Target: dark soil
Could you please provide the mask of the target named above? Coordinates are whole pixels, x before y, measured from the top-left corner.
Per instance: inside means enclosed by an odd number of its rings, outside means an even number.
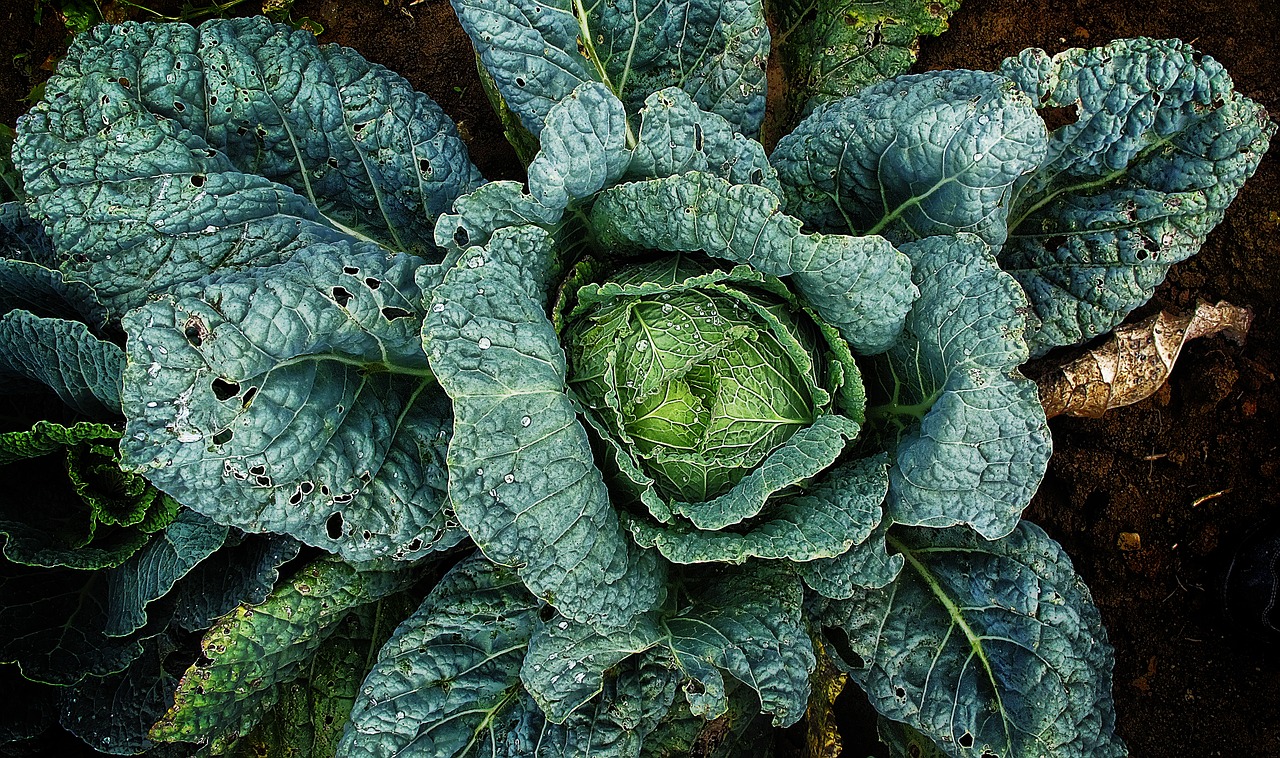
[[[1252,640],[1226,621],[1219,603],[1220,572],[1234,545],[1280,506],[1280,492],[1272,485],[1280,468],[1280,392],[1274,380],[1280,361],[1280,153],[1274,148],[1197,257],[1176,267],[1143,314],[1159,309],[1186,311],[1200,298],[1252,306],[1256,322],[1245,347],[1212,337],[1189,345],[1167,387],[1147,401],[1094,420],[1059,419],[1052,423],[1056,449],[1048,477],[1027,515],[1063,543],[1093,592],[1116,650],[1115,693],[1119,731],[1136,756],[1280,756],[1280,643]],[[989,68],[1030,45],[1054,52],[1129,36],[1181,37],[1225,64],[1241,91],[1280,114],[1280,4],[1273,0],[966,0],[945,36],[924,43],[920,68]],[[341,43],[402,74],[457,119],[476,162],[489,178],[520,178],[521,170],[480,88],[470,47],[445,0],[409,5],[397,0],[297,0],[294,14],[318,20],[326,29],[320,40]],[[11,126],[27,105],[20,100],[49,74],[49,64],[65,43],[65,32],[52,12],[35,26],[32,0],[7,0],[0,11],[0,120]],[[861,756],[875,748],[848,735],[846,755]],[[1121,550],[1119,534],[1138,533],[1141,548]],[[181,7],[167,0],[152,7]]]

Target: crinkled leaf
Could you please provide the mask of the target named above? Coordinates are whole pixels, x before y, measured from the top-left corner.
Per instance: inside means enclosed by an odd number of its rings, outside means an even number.
[[[108,425],[82,422],[67,427],[41,420],[30,431],[0,433],[0,461],[9,475],[21,478],[26,483],[20,492],[0,495],[0,533],[5,535],[4,554],[9,560],[25,565],[87,569],[107,568],[121,564],[149,541],[149,534],[165,527],[177,514],[177,503],[157,491],[140,476],[120,471],[115,445],[120,433]]]
[[[598,631],[559,617],[539,626],[534,635],[520,675],[525,686],[553,722],[565,718],[602,690],[606,671],[632,654],[658,646],[671,655],[685,682],[684,691],[693,713],[709,719],[723,715],[728,707],[723,669],[758,693],[763,711],[772,714],[774,726],[793,724],[803,715],[809,694],[809,676],[816,663],[802,617],[803,589],[797,578],[784,567],[756,561],[738,569],[713,568],[687,574],[671,597],[672,607],[642,617],[631,627]]]
[[[533,135],[541,135],[549,110],[585,81],[603,81],[622,101],[631,115],[637,112],[648,95],[671,85],[682,88],[705,110],[726,118],[737,130],[752,136],[759,128],[764,111],[765,61],[769,47],[769,35],[759,0],[672,0],[651,6],[595,4],[589,7],[579,0],[454,0],[453,7],[502,97]]]
[[[565,392],[565,357],[545,311],[544,293],[537,285],[552,256],[547,234],[537,226],[501,229],[486,248],[473,250],[467,260],[450,270],[433,294],[423,333],[433,370],[454,404],[454,430],[448,453],[449,495],[459,520],[486,555],[498,563],[516,565],[529,588],[564,613],[580,621],[618,625],[654,606],[662,574],[653,555],[637,551],[624,533],[590,449],[588,439]]]
[[[406,606],[406,593],[401,593],[362,607],[349,615],[334,634],[325,641],[298,679],[281,687],[278,701],[253,731],[239,740],[227,754],[247,758],[317,758],[334,755],[358,695],[360,685],[373,664],[376,651],[387,641],[397,622],[413,610],[413,605]]]
[[[1013,279],[998,269],[989,248],[972,234],[953,237],[934,237],[902,246],[913,262],[913,279],[922,293],[908,317],[902,339],[867,372],[881,383],[881,404],[868,408],[868,425],[876,429],[885,448],[895,452],[885,512],[897,523],[939,527],[965,522],[990,539],[1011,532],[1044,475],[1051,449],[1051,438],[1035,385],[1015,370],[1028,356],[1024,333],[1028,325],[1026,297]]]
[[[724,117],[701,110],[685,91],[675,88],[667,88],[648,96],[641,112],[637,140],[626,175],[627,179],[661,178],[695,171],[709,173],[735,184],[760,184],[781,197],[776,171],[769,163],[760,143],[735,131]]]
[[[400,625],[379,652],[378,660],[361,688],[337,753],[341,756],[382,756],[400,753],[428,756],[483,755],[529,755],[535,742],[522,705],[519,670],[538,611],[539,602],[524,587],[515,569],[494,565],[477,554],[454,567],[433,590],[417,611]]]
[[[402,590],[412,579],[406,570],[361,572],[336,557],[324,557],[312,562],[257,606],[242,605],[214,625],[202,638],[203,658],[186,671],[177,690],[173,706],[152,728],[148,737],[159,742],[188,742],[211,743],[216,751],[250,730],[279,697],[279,686],[301,675],[319,647],[333,634],[350,611]]]
[[[696,172],[668,178],[621,185],[600,193],[590,216],[601,245],[607,250],[701,251],[711,256],[745,264],[771,276],[788,277],[821,318],[837,328],[857,351],[881,352],[895,341],[916,291],[910,282],[910,262],[882,238],[802,234],[800,221],[780,212],[778,198],[765,188],[751,185],[731,185],[723,179]]]
[[[343,757],[399,754],[426,756],[503,756],[507,758],[591,756],[617,758],[637,756],[645,738],[670,707],[676,693],[674,674],[659,661],[639,660],[623,664],[605,687],[603,695],[559,725],[548,722],[519,683],[519,666],[537,615],[538,601],[523,588],[516,573],[475,556],[456,567],[433,591],[418,612],[399,627],[363,686],[337,754]]]
[[[223,546],[228,536],[229,529],[193,511],[183,510],[175,520],[136,554],[108,574],[110,613],[106,629],[107,635],[118,636],[128,634],[142,627],[147,622],[147,606],[164,595],[197,565]]]
[[[37,263],[46,266],[57,266],[52,247],[52,242],[41,224],[32,218],[27,211],[24,203],[16,201],[0,203],[0,255],[6,259]]]
[[[1024,285],[1043,324],[1031,339],[1036,355],[1056,346],[1078,343],[1114,328],[1131,311],[1148,300],[1171,266],[1195,253],[1261,159],[1276,128],[1261,105],[1233,91],[1233,82],[1219,63],[1177,40],[1122,39],[1092,50],[1072,49],[1051,58],[1036,48],[1004,61],[1000,69],[1046,110],[1070,109],[1075,120],[1052,131],[1046,163],[1020,186],[1011,206],[1009,242],[1001,254],[1001,264]]]
[[[549,110],[540,140],[541,149],[528,167],[529,187],[534,197],[546,208],[565,208],[570,201],[587,197],[617,181],[629,164],[626,115],[622,103],[602,84],[586,81]]]
[[[97,339],[83,323],[56,318],[42,318],[24,310],[12,310],[0,317],[0,373],[16,376],[48,386],[70,407],[90,417],[109,419],[121,415],[121,378],[125,363],[125,353],[115,344]]]
[[[733,531],[702,530],[679,522],[663,526],[639,517],[629,517],[627,522],[633,536],[642,547],[655,547],[667,559],[676,563],[725,562],[739,564],[752,557],[809,561],[820,558],[833,558],[864,542],[881,519],[881,504],[889,487],[885,459],[881,456],[836,466],[825,471],[818,482],[796,495],[767,510],[765,514]]]
[[[422,296],[413,279],[421,260],[405,255],[388,255],[373,246],[314,246],[285,264],[215,277],[149,303],[126,318],[131,359],[125,374],[124,404],[128,423],[121,450],[127,462],[186,505],[216,521],[250,531],[277,531],[359,561],[386,555],[407,559],[456,544],[463,537],[446,512],[444,454],[449,428],[447,402],[436,387],[420,344]]]
[[[156,633],[144,631],[125,637],[111,638],[103,633],[107,617],[107,592],[105,572],[31,567],[0,561],[0,662],[17,662],[26,679],[58,685],[72,685],[88,676],[104,676],[122,670],[143,652],[139,641]]]
[[[877,719],[877,734],[882,744],[888,747],[890,758],[943,758],[946,754],[939,746],[926,736],[905,723],[888,719],[882,716]]]
[[[22,122],[14,158],[25,175],[34,215],[46,225],[58,250],[58,267],[95,287],[115,314],[142,303],[147,293],[199,278],[215,269],[278,262],[313,242],[361,235],[398,250],[431,252],[435,217],[480,180],[452,124],[429,98],[413,91],[402,78],[340,46],[318,46],[313,34],[259,19],[211,20],[197,29],[181,24],[127,24],[98,27],[77,37],[40,103]]]
[[[234,529],[225,546],[198,564],[181,579],[172,591],[174,606],[172,624],[188,632],[201,631],[210,627],[215,620],[231,612],[237,605],[256,606],[266,599],[278,581],[280,567],[299,555],[301,544],[291,538],[281,535],[242,535]]]
[[[1030,98],[1008,79],[990,73],[970,71],[940,71],[895,78],[818,109],[777,145],[771,159],[783,184],[787,211],[819,230],[828,232],[882,234],[897,244],[938,234],[975,233],[994,246],[1003,245],[1014,183],[1039,166],[1046,152],[1047,131]]]
[[[881,714],[920,729],[953,756],[1125,756],[1124,744],[1113,735],[1115,714],[1111,694],[1112,651],[1088,591],[1060,547],[1034,525],[1024,521],[1008,537],[991,543],[962,527],[945,530],[908,529],[889,539],[908,564],[896,581],[883,589],[857,591],[850,600],[831,603],[823,621],[831,646]]]
[[[699,529],[712,530],[722,529],[758,515],[774,493],[814,477],[832,464],[844,448],[846,441],[856,437],[860,425],[835,413],[817,417],[811,425],[799,430],[725,494],[707,501],[694,503],[672,502],[672,511],[688,519]]]
[[[32,262],[0,258],[0,312],[7,313],[12,310],[21,309],[43,318],[60,319],[83,322],[100,335],[108,317],[95,292],[84,282],[65,279],[61,272]]]
[[[561,207],[547,207],[526,191],[524,185],[511,181],[499,181],[487,184],[459,198],[454,204],[453,213],[441,216],[436,228],[437,244],[443,247],[463,248],[487,245],[494,231],[507,226],[535,225],[549,227],[560,221],[565,209]]]
[[[147,738],[148,730],[165,712],[171,704],[184,663],[174,638],[166,633],[142,642],[142,653],[122,671],[104,676],[89,676],[74,686],[62,689],[59,701],[59,724],[99,752],[128,755],[146,752],[157,746]]]
[[[836,599],[848,599],[857,588],[880,588],[892,582],[903,567],[903,559],[900,555],[887,553],[886,538],[891,522],[883,518],[866,538],[841,555],[833,558],[823,558],[799,564],[798,569],[804,583],[824,597]]]
[[[906,72],[917,57],[919,37],[939,35],[947,29],[947,18],[960,6],[960,0],[817,0],[811,2],[779,0],[768,7],[776,36],[776,48],[781,60],[784,95],[776,102],[780,112],[774,116],[779,134],[788,132],[795,123],[819,105],[854,94],[871,85]]]

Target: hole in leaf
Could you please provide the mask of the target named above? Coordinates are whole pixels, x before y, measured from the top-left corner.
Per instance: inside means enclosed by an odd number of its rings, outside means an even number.
[[[248,131],[247,127],[243,125],[237,128],[237,133],[239,136],[243,136],[247,135]]]
[[[371,531],[365,529],[362,533],[363,540],[367,542],[371,539],[372,535]]]
[[[300,490],[295,490],[288,501],[290,505],[297,505],[302,501],[303,496]]]
[[[543,605],[539,611],[539,617],[544,622],[550,622],[555,615],[555,609],[549,605]]]
[[[343,267],[343,273],[352,276],[356,276],[360,273],[360,269],[358,267],[348,266]]]
[[[251,387],[247,390],[246,390],[242,399],[242,408],[248,408],[251,404],[253,399],[258,389],[257,387]]]
[[[320,491],[323,496],[327,496],[330,494],[330,490],[327,485],[320,485]]]
[[[190,344],[196,347],[199,347],[203,341],[200,331],[194,324],[188,324],[184,330],[184,335]]]
[[[749,179],[752,184],[759,185],[763,179],[763,171],[759,168],[754,168],[749,175]]]
[[[195,187],[199,188],[204,186],[206,179],[204,175],[200,174],[196,174],[190,177],[190,183]]]
[[[1061,248],[1067,241],[1065,236],[1061,235],[1055,235],[1046,239],[1045,244],[1046,251],[1055,252]]]
[[[430,161],[426,159],[418,159],[418,167],[421,173],[428,175],[432,175],[432,167]]]
[[[1067,106],[1059,107],[1045,107],[1038,110],[1039,114],[1044,121],[1048,130],[1052,132],[1060,128],[1077,122],[1079,118],[1079,111],[1075,103]]]
[[[326,532],[329,538],[333,540],[337,540],[342,536],[343,530],[343,518],[340,512],[335,512],[326,520]]]
[[[695,122],[694,127],[694,150],[700,152],[703,150],[704,138],[703,131],[701,125]]]
[[[407,318],[412,316],[411,312],[401,308],[388,306],[381,309],[382,314],[384,318],[390,321],[400,318]]]
[[[972,747],[974,743],[974,737],[970,732],[966,731],[958,738],[958,743],[962,748],[968,749]]]
[[[352,297],[352,294],[342,286],[332,287],[331,293],[333,300],[341,307],[345,308]]]
[[[416,551],[421,548],[422,544],[422,538],[414,538],[407,546],[408,551],[412,552]]]
[[[517,86],[523,88],[526,84],[526,80],[522,77],[517,77],[515,81]]]
[[[376,290],[380,286],[381,282],[377,278],[369,277],[364,280],[367,287],[372,290]]]
[[[259,464],[249,469],[249,473],[255,476],[261,476],[265,474],[266,470],[264,465]]]
[[[228,428],[216,433],[212,438],[213,444],[219,446],[224,445],[232,439],[233,435],[232,429]]]
[[[178,101],[174,101],[173,106],[174,110],[180,113],[185,111],[185,106],[182,102]]]
[[[216,105],[218,101],[218,99],[216,95],[210,96],[209,103],[211,105]]]
[[[469,235],[463,226],[459,226],[453,236],[454,242],[460,247],[466,247],[469,241]]]
[[[895,697],[900,700],[905,700],[906,696],[906,692],[904,688],[900,686],[894,687]]]
[[[238,395],[240,391],[240,386],[238,383],[218,377],[213,380],[211,384],[211,388],[216,398],[220,401],[224,402]]]
[[[830,643],[837,656],[848,666],[853,669],[861,669],[866,667],[864,659],[853,650],[847,632],[839,627],[823,627],[822,632]]]
[[[314,484],[309,481],[304,481],[298,486],[304,496],[310,494],[314,489]]]
[[[335,169],[339,167],[339,163],[335,157],[329,157],[326,162],[330,167]]]

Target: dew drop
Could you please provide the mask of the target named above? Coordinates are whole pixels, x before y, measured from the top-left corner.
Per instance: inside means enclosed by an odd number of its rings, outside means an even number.
[[[975,153],[973,159],[974,161],[978,161],[982,159],[984,154],[980,153]]]
[[[437,303],[432,306],[433,312],[438,313],[445,311],[445,305],[442,303]]]
[[[489,338],[483,337],[478,340],[477,344],[478,348],[482,350],[486,350],[490,348],[492,344]]]
[[[520,422],[522,426],[528,428],[531,424],[531,417],[527,416],[522,417]]]
[[[644,351],[648,350],[649,346],[649,342],[646,340],[640,340],[636,345],[636,349],[640,351]]]
[[[515,479],[513,474],[508,473],[508,474],[504,476],[504,482],[508,484],[514,483]]]
[[[467,267],[473,269],[478,268],[483,266],[485,262],[484,258],[479,256],[475,256],[467,261]]]
[[[988,124],[990,120],[989,116],[983,114],[978,119],[978,123],[983,125]]]
[[[663,305],[661,310],[665,314],[672,312],[673,308],[671,304],[668,303]]]

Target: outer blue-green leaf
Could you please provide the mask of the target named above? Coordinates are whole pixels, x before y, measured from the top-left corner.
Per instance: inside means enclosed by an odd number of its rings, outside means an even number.
[[[109,318],[95,292],[83,282],[66,279],[60,272],[29,261],[6,259],[0,259],[0,312],[6,313],[19,308],[39,317],[81,321],[99,334]]]
[[[539,601],[525,589],[515,570],[490,563],[477,554],[458,565],[435,587],[419,609],[397,628],[391,639],[379,650],[378,661],[364,682],[338,750],[338,756],[386,756],[395,754],[433,756],[497,754],[514,756],[532,754],[533,741],[524,725],[519,670],[538,611]]]
[[[764,114],[765,62],[769,47],[769,35],[759,0],[667,0],[645,3],[588,4],[579,0],[454,0],[453,6],[505,102],[535,136],[540,135],[551,107],[585,81],[602,81],[625,103],[628,113],[635,114],[649,94],[670,86],[681,87],[705,110],[723,116],[741,132],[754,136]]]
[[[687,93],[677,88],[667,88],[648,96],[641,112],[637,140],[626,176],[630,179],[660,178],[694,171],[710,173],[734,184],[758,184],[781,196],[776,172],[770,164],[760,143],[735,131],[730,122],[718,115],[700,109]]]
[[[24,378],[48,386],[70,407],[90,417],[111,418],[121,415],[120,387],[125,361],[124,352],[114,344],[96,338],[83,323],[56,318],[42,318],[24,310],[12,310],[0,317],[0,372]]]
[[[910,262],[882,238],[800,233],[801,221],[781,213],[777,197],[763,187],[731,184],[719,178],[696,172],[663,179],[621,185],[601,192],[590,216],[601,245],[609,250],[701,251],[709,255],[748,265],[771,276],[788,277],[821,318],[836,327],[855,350],[870,353],[886,350],[896,339],[916,291],[910,281]]]
[[[1101,758],[1127,754],[1114,732],[1115,715],[1111,695],[1112,652],[1097,609],[1063,550],[1037,527],[1025,521],[1006,538],[990,543],[966,529],[897,531],[890,544],[904,556],[907,565],[897,580],[883,589],[858,591],[849,601],[832,603],[824,614],[828,637],[839,636],[835,649],[861,658],[843,662],[877,709],[888,718],[904,721],[928,735],[949,755],[1018,758],[1040,756]]]
[[[413,279],[421,260],[408,255],[388,255],[372,245],[317,245],[283,265],[212,277],[154,301],[125,318],[131,357],[125,376],[124,404],[128,423],[121,449],[126,461],[180,501],[216,521],[250,531],[279,531],[358,561],[388,555],[406,559],[456,544],[462,537],[446,510],[444,456],[449,430],[448,407],[436,386],[420,344],[423,297]]]
[[[261,605],[240,607],[217,622],[201,639],[202,659],[191,666],[183,676],[171,708],[150,730],[149,738],[158,742],[196,742],[213,745],[216,751],[249,731],[280,696],[278,686],[298,677],[322,643],[332,635],[349,612],[402,590],[413,580],[405,567],[392,571],[359,571],[333,555],[316,559],[271,594]]]
[[[251,606],[263,603],[278,581],[280,567],[298,556],[301,546],[299,542],[283,535],[242,535],[234,529],[225,546],[198,564],[179,581],[172,594],[174,605],[172,624],[188,632],[204,631],[218,618],[225,615],[241,604]]]
[[[922,293],[908,317],[902,339],[867,372],[882,384],[882,404],[868,409],[868,425],[880,431],[881,443],[894,454],[886,512],[895,523],[940,527],[964,522],[991,539],[1011,532],[1042,479],[1051,451],[1051,438],[1035,384],[1016,371],[1027,358],[1028,302],[1015,281],[997,268],[993,254],[979,238],[967,234],[954,237],[934,237],[902,246],[913,262],[913,279]]]
[[[116,315],[141,302],[147,293],[201,277],[215,268],[279,262],[312,242],[358,235],[402,251],[431,252],[434,217],[480,181],[452,124],[427,96],[413,92],[405,80],[344,47],[318,45],[311,33],[259,19],[211,20],[197,29],[181,24],[127,24],[98,27],[77,37],[40,103],[23,121],[14,152],[36,215],[51,233],[62,270],[95,286]]]
[[[786,559],[798,562],[840,556],[865,540],[881,519],[881,506],[888,488],[888,474],[883,456],[835,466],[825,471],[818,482],[735,530],[702,530],[680,522],[670,525],[657,524],[641,517],[628,517],[628,528],[642,547],[654,547],[668,560],[681,564],[711,562],[742,563],[749,558]]]
[[[622,104],[603,84],[587,81],[551,108],[540,141],[541,148],[528,167],[529,187],[532,195],[548,208],[565,208],[570,201],[587,197],[614,183],[627,168],[631,157],[628,148],[626,114]]]
[[[671,606],[642,618],[632,627],[600,631],[559,618],[540,626],[534,633],[520,678],[553,722],[564,719],[602,690],[606,671],[632,654],[659,647],[671,656],[683,679],[685,695],[693,713],[710,720],[724,714],[729,705],[723,670],[758,693],[763,711],[772,714],[775,727],[795,723],[804,713],[809,693],[809,676],[816,663],[802,615],[803,587],[787,567],[755,561],[741,568],[716,568],[688,574],[672,591]]]
[[[229,529],[193,511],[183,510],[174,521],[125,563],[111,570],[108,576],[110,611],[106,631],[109,635],[118,636],[128,634],[144,626],[147,620],[147,605],[162,597],[198,564],[223,546],[227,539]]]
[[[1132,310],[1148,300],[1171,266],[1195,253],[1261,159],[1276,128],[1263,107],[1233,91],[1233,82],[1219,63],[1177,40],[1160,41],[1141,38],[1114,42],[1092,50],[1071,49],[1051,58],[1037,48],[1005,61],[999,69],[1045,108],[1072,108],[1076,120],[1052,131],[1046,163],[1019,187],[1012,205],[1009,242],[1001,254],[1001,264],[1024,285],[1043,324],[1033,338],[1033,352],[1040,354],[1055,346],[1078,343],[1114,328]]]
[[[1046,150],[1047,131],[1030,98],[1005,77],[974,71],[940,71],[894,78],[816,110],[793,133],[781,140],[771,157],[783,185],[786,209],[814,228],[827,232],[882,234],[897,244],[937,234],[975,233],[995,247],[1004,243],[1010,202],[1017,180],[1040,165]]]
[[[903,559],[900,555],[887,553],[886,539],[891,522],[883,518],[865,539],[835,558],[821,558],[799,564],[798,569],[806,585],[826,598],[847,599],[859,588],[880,588],[892,582],[903,567]]]
[[[519,567],[520,575],[532,591],[575,620],[618,626],[655,605],[663,574],[653,554],[638,551],[625,535],[593,457],[586,432],[565,392],[565,356],[545,311],[545,294],[540,284],[552,256],[548,234],[537,226],[500,229],[486,248],[469,250],[467,259],[451,269],[433,295],[422,333],[434,372],[454,403],[454,426],[448,454],[450,500],[460,522],[490,560]]]
[[[777,53],[780,57],[785,81],[784,95],[778,102],[779,129],[784,133],[817,105],[850,95],[890,77],[905,73],[916,59],[920,37],[938,35],[947,29],[947,17],[960,5],[960,0],[777,0],[768,9],[778,40]]]
[[[635,758],[647,736],[670,707],[676,693],[674,673],[659,659],[637,659],[620,666],[605,686],[602,695],[560,724],[549,723],[519,683],[520,664],[537,618],[538,604],[513,570],[492,564],[477,555],[457,566],[444,578],[415,614],[402,624],[379,654],[379,660],[363,685],[338,752],[338,756],[503,756],[507,758],[593,756],[605,758]]]

